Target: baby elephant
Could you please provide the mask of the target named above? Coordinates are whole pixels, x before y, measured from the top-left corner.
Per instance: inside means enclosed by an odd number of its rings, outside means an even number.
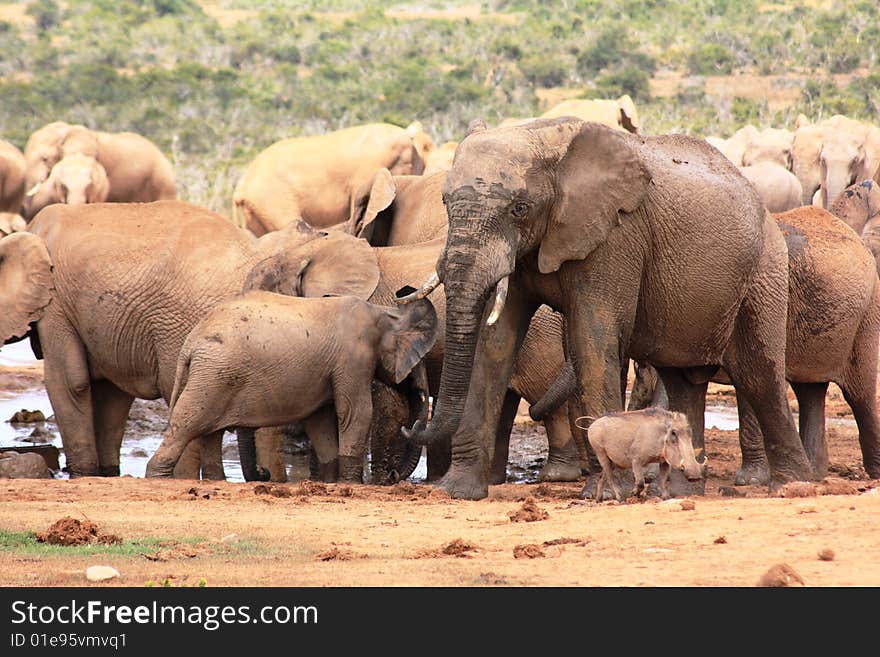
[[[607,414],[595,420],[588,428],[588,439],[603,469],[602,475],[597,484],[596,499],[601,501],[605,482],[609,483],[616,497],[622,500],[619,490],[612,477],[613,467],[632,468],[635,480],[633,496],[640,496],[645,486],[646,465],[659,462],[661,490],[663,499],[669,499],[668,487],[670,467],[680,469],[688,480],[694,481],[702,478],[702,466],[696,461],[693,447],[691,430],[685,414],[652,407],[642,410]]]
[[[431,303],[426,299],[410,306],[386,309],[352,297],[298,298],[262,291],[253,291],[220,304],[192,329],[180,351],[170,407],[169,425],[162,443],[148,463],[146,476],[170,476],[187,443],[192,439],[227,429],[271,427],[303,421],[320,459],[322,451],[335,450],[337,445],[314,445],[315,437],[338,434],[338,468],[341,481],[361,482],[372,415],[371,384],[374,378],[395,385],[413,378],[427,416],[427,382],[421,361],[433,345],[438,335],[437,316]]]

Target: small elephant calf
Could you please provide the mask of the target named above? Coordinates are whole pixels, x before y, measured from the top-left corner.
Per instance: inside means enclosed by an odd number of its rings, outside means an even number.
[[[191,330],[180,352],[170,407],[169,427],[159,448],[148,463],[146,476],[170,476],[187,443],[198,437],[233,428],[260,428],[303,421],[320,459],[323,448],[316,444],[309,424],[323,437],[337,433],[339,478],[344,481],[361,482],[372,415],[371,382],[377,378],[393,385],[412,377],[423,401],[423,414],[427,416],[427,381],[421,361],[437,339],[438,330],[436,312],[428,299],[400,308],[383,308],[352,297],[298,298],[262,291],[253,291],[219,304]]]
[[[588,439],[603,469],[602,475],[597,484],[596,500],[601,501],[605,482],[609,484],[618,500],[622,500],[619,490],[612,477],[613,467],[632,468],[635,480],[633,496],[640,496],[646,484],[645,479],[646,465],[659,462],[662,499],[669,499],[668,487],[670,468],[679,468],[690,481],[702,479],[702,466],[696,461],[692,441],[692,432],[686,417],[683,413],[652,407],[643,410],[607,414],[595,420],[588,428]]]

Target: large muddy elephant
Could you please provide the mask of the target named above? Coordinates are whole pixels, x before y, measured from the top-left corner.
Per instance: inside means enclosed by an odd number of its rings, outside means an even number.
[[[831,204],[830,211],[836,216],[842,220],[860,236],[863,242],[874,256],[880,272],[880,181],[870,180],[864,180],[843,190]]]
[[[345,231],[368,240],[374,246],[398,246],[419,244],[432,240],[445,239],[448,221],[441,191],[446,180],[446,171],[424,176],[392,176],[388,170],[384,169],[377,172],[370,184],[357,192]],[[545,394],[564,363],[562,340],[562,316],[543,305],[535,314],[517,359],[498,429],[491,478],[492,483],[503,483],[506,478],[509,436],[521,397],[533,405]],[[549,446],[547,459],[538,476],[540,481],[573,481],[581,477],[580,457],[572,436],[568,418],[568,406],[562,399],[543,411],[541,419],[545,425]],[[429,480],[443,474],[449,463],[449,444],[429,447]],[[443,351],[436,349],[431,365],[432,394],[437,394]],[[430,296],[437,306],[441,320],[445,320],[445,296],[436,292]],[[436,258],[431,251],[428,260]]]
[[[119,450],[132,399],[171,399],[178,353],[190,329],[219,302],[241,292],[249,275],[268,259],[317,236],[291,228],[256,241],[219,215],[179,200],[142,204],[51,205],[42,211],[29,225],[29,232],[13,234],[0,240],[0,280],[5,288],[0,296],[0,339],[7,343],[30,335],[35,352],[44,358],[46,388],[61,432],[68,468],[72,475],[119,475]],[[319,256],[310,259],[309,295],[340,294],[368,298],[376,286],[380,275],[370,245],[361,240],[349,246],[348,253],[363,252],[348,265],[344,276],[322,273],[326,265]],[[219,432],[203,443],[210,453],[203,455],[202,477],[223,478]],[[187,458],[178,465],[177,476],[198,478],[199,459]],[[296,273],[299,261],[287,264],[287,269]]]
[[[371,382],[375,377],[396,386],[413,377],[413,392],[421,401],[419,416],[428,417],[428,391],[422,360],[437,338],[437,317],[430,302],[425,300],[405,308],[376,306],[353,297],[297,298],[261,291],[251,291],[216,305],[189,333],[179,354],[168,428],[162,443],[147,464],[146,476],[170,476],[187,444],[198,437],[234,427],[250,429],[302,421],[320,459],[327,449],[338,462],[339,479],[361,484],[367,452],[367,439],[373,416]],[[332,429],[332,437],[321,430],[327,423]],[[310,426],[318,426],[318,434],[309,433]]]
[[[301,219],[315,227],[328,227],[345,221],[350,213],[352,193],[373,177],[376,170],[384,167],[396,174],[421,174],[425,166],[412,134],[405,129],[389,124],[367,124],[316,136],[284,139],[273,144],[261,152],[248,166],[235,188],[233,198],[235,222],[259,236]]]
[[[446,348],[437,403],[430,426],[416,426],[409,435],[419,445],[452,438],[454,462],[440,485],[455,497],[475,499],[486,497],[494,431],[519,347],[534,311],[544,302],[566,315],[566,340],[579,385],[573,401],[578,416],[594,417],[622,409],[621,362],[628,356],[655,364],[666,387],[672,409],[686,412],[692,425],[702,420],[708,371],[722,364],[755,411],[762,429],[774,488],[789,480],[811,479],[812,471],[787,403],[784,364],[788,267],[785,238],[750,185],[730,162],[704,141],[680,135],[642,137],[564,117],[489,131],[477,121],[460,145],[442,193],[450,221],[447,242],[436,271],[447,295]]]
[[[21,210],[26,189],[25,174],[26,169],[24,155],[15,146],[8,142],[0,139],[0,212],[18,214]]]
[[[838,115],[812,125],[801,115],[798,120],[798,127],[795,133],[792,148],[792,170],[801,182],[803,194],[802,205],[815,204],[829,210],[831,202],[848,186],[872,177],[880,162],[880,128]]]
[[[79,154],[96,160],[106,175],[107,191],[105,201],[110,202],[146,202],[176,198],[175,176],[171,163],[155,144],[141,135],[129,132],[111,133],[91,130],[83,126],[56,122],[35,131],[29,139],[24,152],[27,165],[27,191],[24,203],[24,215],[29,219],[35,216],[43,207],[58,200],[52,191],[43,191],[54,165],[70,155]]]

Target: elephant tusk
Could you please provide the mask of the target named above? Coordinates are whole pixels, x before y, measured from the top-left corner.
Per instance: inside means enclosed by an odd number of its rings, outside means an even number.
[[[505,276],[496,286],[495,296],[492,310],[486,321],[486,326],[491,326],[495,324],[503,311],[507,296],[509,281],[509,276]]]
[[[26,196],[29,197],[35,196],[39,189],[42,184],[42,182],[37,182],[31,189],[27,191]]]
[[[420,289],[407,295],[395,299],[395,303],[398,305],[405,305],[425,298],[439,286],[440,282],[438,274],[435,271],[428,280],[423,285]]]

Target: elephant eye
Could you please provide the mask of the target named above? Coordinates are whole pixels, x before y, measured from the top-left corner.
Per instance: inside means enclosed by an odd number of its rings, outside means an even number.
[[[528,204],[523,201],[518,201],[513,204],[511,211],[512,215],[517,218],[522,218],[527,214],[528,210]]]

